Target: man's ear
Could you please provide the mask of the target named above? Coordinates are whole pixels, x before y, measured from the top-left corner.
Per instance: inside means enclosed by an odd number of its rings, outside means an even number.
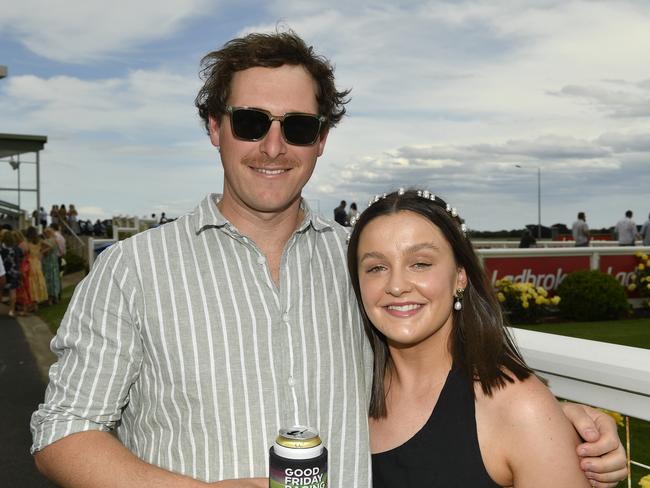
[[[211,142],[217,149],[220,145],[220,127],[221,129],[220,122],[214,117],[210,115],[208,117],[208,128]]]

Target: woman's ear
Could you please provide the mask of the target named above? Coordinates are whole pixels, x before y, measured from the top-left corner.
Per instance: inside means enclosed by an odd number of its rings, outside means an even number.
[[[467,286],[468,282],[466,271],[465,271],[464,267],[458,267],[457,269],[457,273],[456,288],[459,288],[464,290]]]

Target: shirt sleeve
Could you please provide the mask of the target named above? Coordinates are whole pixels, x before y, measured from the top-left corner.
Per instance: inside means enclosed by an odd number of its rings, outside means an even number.
[[[121,417],[121,413],[128,400],[129,389],[138,376],[142,358],[142,345],[133,309],[136,293],[134,272],[128,269],[122,245],[118,243],[102,252],[89,274],[77,287],[58,331],[51,344],[51,349],[59,358],[51,367],[44,402],[32,416],[30,425],[33,438],[32,453],[40,450],[56,441],[73,433],[85,431],[111,431]]]

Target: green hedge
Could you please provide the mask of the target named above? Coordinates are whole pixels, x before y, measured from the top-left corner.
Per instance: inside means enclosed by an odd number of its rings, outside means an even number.
[[[557,292],[562,298],[559,304],[560,314],[569,319],[585,321],[591,321],[622,318],[630,313],[630,307],[628,303],[624,287],[611,275],[595,270],[588,271],[577,271],[569,274],[558,287]]]

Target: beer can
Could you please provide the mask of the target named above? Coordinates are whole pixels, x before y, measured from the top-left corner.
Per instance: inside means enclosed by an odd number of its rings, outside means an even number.
[[[327,451],[318,434],[317,430],[303,426],[295,426],[290,428],[281,428],[274,444],[269,451],[270,457],[269,488],[327,488]]]

